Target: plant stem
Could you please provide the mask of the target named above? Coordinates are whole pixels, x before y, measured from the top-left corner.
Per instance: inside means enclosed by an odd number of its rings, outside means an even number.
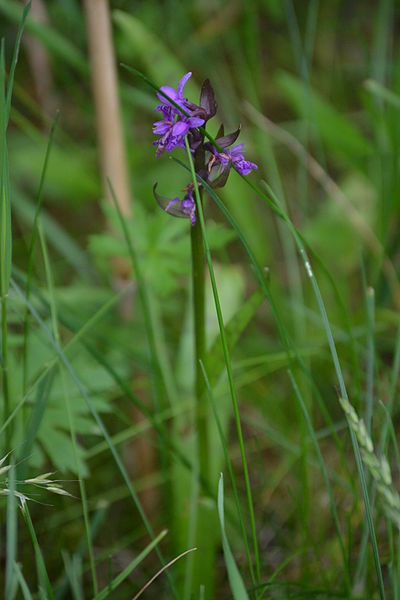
[[[7,295],[2,292],[1,301],[1,309],[2,331],[2,372],[3,394],[4,399],[3,414],[3,423],[8,419],[10,412],[9,390],[8,369],[8,353],[7,330]],[[7,451],[10,449],[11,433],[10,427],[7,427],[5,435],[5,447]]]
[[[214,302],[217,315],[221,341],[233,407],[242,463],[251,527],[253,542],[257,581],[261,582],[260,558],[256,530],[255,516],[251,489],[249,473],[245,451],[243,434],[240,419],[236,390],[234,385],[232,369],[229,351],[224,326],[221,306],[217,289],[214,271],[206,233],[199,188],[197,182],[195,169],[188,141],[186,136],[185,143],[189,164],[193,182],[196,201],[196,219],[200,226],[200,231],[204,246],[205,257],[207,262],[214,299]]]
[[[205,361],[206,344],[205,331],[205,260],[203,243],[200,222],[197,220],[196,224],[191,227],[192,276],[194,323],[195,351],[195,385],[196,407],[196,423],[198,450],[199,472],[201,480],[208,481],[209,473],[209,461],[206,401],[204,382],[201,366]]]

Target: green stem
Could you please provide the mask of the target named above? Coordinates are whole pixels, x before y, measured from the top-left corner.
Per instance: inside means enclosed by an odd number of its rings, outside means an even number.
[[[39,586],[50,600],[54,600],[54,596],[51,584],[48,575],[42,553],[36,534],[26,501],[22,511],[30,534],[35,554],[38,582]]]
[[[205,393],[204,380],[201,367],[201,364],[205,362],[206,344],[205,329],[205,263],[204,250],[200,222],[197,220],[196,224],[191,227],[192,276],[194,323],[195,353],[195,386],[196,408],[196,423],[198,450],[199,469],[200,479],[204,481],[208,481],[209,475],[209,454],[208,447],[207,406]]]
[[[3,422],[8,419],[10,412],[9,387],[8,372],[8,353],[7,330],[7,295],[3,293],[1,297],[1,309],[2,331],[2,375],[3,389],[4,403]],[[10,450],[11,434],[11,428],[8,426],[5,436],[6,451]]]
[[[246,490],[253,542],[254,555],[256,567],[257,582],[261,582],[260,559],[256,530],[255,516],[247,461],[245,453],[244,440],[241,425],[236,390],[233,381],[233,376],[229,350],[224,327],[221,306],[217,289],[214,271],[209,247],[207,239],[204,218],[195,169],[188,141],[186,136],[185,143],[194,187],[196,202],[196,217],[201,229],[201,234],[210,277],[218,323],[230,390],[239,444]]]

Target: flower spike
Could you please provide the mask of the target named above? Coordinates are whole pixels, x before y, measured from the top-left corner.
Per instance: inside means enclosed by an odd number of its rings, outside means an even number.
[[[194,156],[196,173],[212,187],[222,187],[226,184],[232,167],[241,175],[247,175],[258,168],[256,164],[245,159],[244,154],[243,143],[232,146],[236,141],[241,131],[240,125],[234,132],[225,135],[224,126],[220,126],[214,143],[205,140],[205,132],[203,127],[216,114],[217,108],[214,91],[208,78],[203,82],[200,95],[199,106],[191,102],[183,95],[184,88],[192,73],[188,72],[179,81],[176,89],[169,86],[162,86],[157,96],[161,103],[156,108],[163,118],[153,124],[153,131],[157,138],[153,143],[156,148],[156,156],[160,157],[165,151],[170,152],[176,148],[185,148],[185,137]],[[184,194],[183,199],[177,196],[171,199],[159,195],[156,191],[157,184],[152,188],[156,200],[162,209],[173,216],[190,219],[193,226],[196,222],[196,205],[193,194],[195,186],[191,183],[184,188]]]

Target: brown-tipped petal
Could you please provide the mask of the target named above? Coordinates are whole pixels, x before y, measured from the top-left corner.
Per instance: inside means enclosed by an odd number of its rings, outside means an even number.
[[[158,183],[156,182],[153,187],[153,195],[161,209],[171,215],[176,217],[183,218],[188,218],[188,215],[183,212],[182,206],[180,198],[176,198],[172,199],[159,195],[156,190]]]
[[[207,120],[211,118],[216,114],[217,110],[217,104],[215,98],[214,91],[208,79],[206,79],[203,84],[201,89],[200,98],[200,106],[206,111],[207,115]]]
[[[221,124],[216,135],[216,139],[221,138],[224,136],[224,126],[225,125]]]
[[[216,138],[216,141],[221,148],[226,148],[230,146],[235,142],[239,135],[240,134],[241,126],[239,126],[237,130],[229,134],[219,137]]]
[[[231,167],[231,163],[229,163],[215,180],[211,183],[211,187],[214,188],[219,188],[223,187],[226,183],[228,179],[230,173]]]

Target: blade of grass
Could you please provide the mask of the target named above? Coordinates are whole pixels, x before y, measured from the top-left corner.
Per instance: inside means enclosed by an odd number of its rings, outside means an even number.
[[[385,101],[389,104],[395,108],[400,110],[400,97],[396,94],[382,85],[382,84],[377,81],[371,79],[367,79],[364,83],[364,87],[371,93],[379,98]]]
[[[30,10],[31,4],[31,0],[28,0],[22,12],[22,16],[19,20],[19,25],[15,43],[14,46],[12,59],[8,77],[7,91],[6,104],[6,127],[7,127],[11,106],[11,102],[13,87],[15,70],[17,65],[22,35],[27,17]]]
[[[130,562],[128,566],[101,591],[95,596],[93,600],[104,600],[108,597],[110,593],[114,591],[130,574],[146,557],[159,543],[165,536],[168,532],[164,530],[136,557]],[[166,568],[170,565],[168,564],[162,568]]]
[[[185,556],[197,550],[197,548],[192,548],[183,552],[168,563],[153,576],[134,597],[133,600],[137,600],[143,593],[154,581],[157,578],[168,568]]]
[[[66,576],[69,582],[70,590],[73,596],[73,600],[84,600],[81,577],[82,571],[81,557],[77,555],[73,555],[71,559],[69,554],[64,551],[63,550],[62,555]]]
[[[18,563],[14,562],[14,569],[24,600],[34,600],[23,575],[20,567]]]
[[[225,529],[224,516],[224,500],[223,475],[221,472],[218,488],[218,511],[220,523],[222,543],[224,554],[225,562],[228,574],[230,585],[234,600],[248,600],[248,595],[241,576],[236,564],[231,550],[229,544]]]
[[[4,597],[10,600],[14,600],[17,589],[17,582],[15,576],[14,565],[16,564],[17,556],[18,531],[17,518],[15,490],[15,469],[13,457],[11,458],[10,467],[8,474],[8,485],[9,493],[7,497],[6,535],[6,556]]]
[[[39,589],[42,588],[43,592],[46,592],[49,599],[54,600],[53,590],[49,579],[44,560],[42,553],[36,534],[30,514],[27,502],[25,501],[22,511],[30,534],[34,550]]]
[[[4,40],[2,38],[0,52],[0,278],[1,312],[2,350],[1,364],[2,368],[3,398],[3,421],[8,418],[10,410],[10,399],[8,365],[8,338],[7,315],[7,299],[11,270],[12,235],[11,226],[11,212],[9,188],[9,179],[6,131],[7,133],[7,107],[5,93],[5,47]],[[5,448],[10,449],[11,431],[6,433]]]

